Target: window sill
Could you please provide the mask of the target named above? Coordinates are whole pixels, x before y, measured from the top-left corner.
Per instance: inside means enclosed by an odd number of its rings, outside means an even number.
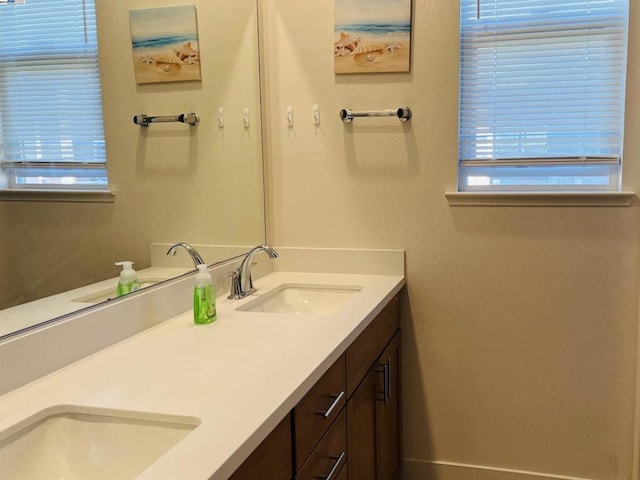
[[[621,192],[444,192],[450,206],[558,206],[581,207],[627,207],[632,205],[637,195],[632,191],[623,191]]]
[[[34,202],[55,202],[78,203],[115,203],[115,192],[108,190],[52,190],[20,189],[13,189],[11,190],[0,190],[0,202],[9,201]]]

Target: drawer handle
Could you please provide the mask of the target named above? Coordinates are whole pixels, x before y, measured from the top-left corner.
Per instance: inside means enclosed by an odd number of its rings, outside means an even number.
[[[341,465],[343,460],[347,453],[343,451],[338,457],[329,457],[336,460],[334,464],[331,469],[327,475],[322,475],[315,477],[319,480],[331,480],[338,470]]]
[[[384,405],[387,406],[391,398],[391,359],[388,359],[385,364],[381,365],[383,376],[383,386],[384,390],[383,393],[383,397]]]
[[[325,420],[328,419],[332,412],[336,407],[344,396],[345,392],[341,391],[339,395],[337,395],[332,403],[329,407],[325,412],[319,412],[320,416],[321,414]]]

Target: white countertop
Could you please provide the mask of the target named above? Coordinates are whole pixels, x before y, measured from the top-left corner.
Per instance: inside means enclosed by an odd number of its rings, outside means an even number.
[[[225,480],[295,405],[405,283],[402,275],[366,275],[318,273],[274,272],[254,282],[258,292],[246,299],[231,301],[222,296],[218,298],[218,321],[209,325],[194,325],[189,311],[0,397],[0,432],[53,405],[70,405],[195,417],[202,423],[142,474],[139,479]],[[356,294],[334,315],[314,316],[240,312],[234,309],[284,283],[302,283],[361,286],[362,290]]]

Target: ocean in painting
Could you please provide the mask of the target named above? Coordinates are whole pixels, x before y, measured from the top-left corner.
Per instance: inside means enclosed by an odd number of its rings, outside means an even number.
[[[152,50],[165,50],[175,48],[183,45],[188,42],[191,42],[192,46],[196,48],[198,41],[198,35],[175,35],[173,36],[154,37],[146,38],[132,38],[132,46],[135,52],[139,54],[144,53],[151,53]]]
[[[351,23],[349,24],[340,24],[335,26],[335,31],[355,34],[374,35],[385,35],[410,34],[411,30],[411,23]]]

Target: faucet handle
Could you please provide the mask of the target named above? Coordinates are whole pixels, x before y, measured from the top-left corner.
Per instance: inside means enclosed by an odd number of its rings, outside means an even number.
[[[226,278],[231,278],[230,293],[227,299],[238,299],[242,298],[242,294],[238,270],[234,270],[226,273],[224,276]]]

